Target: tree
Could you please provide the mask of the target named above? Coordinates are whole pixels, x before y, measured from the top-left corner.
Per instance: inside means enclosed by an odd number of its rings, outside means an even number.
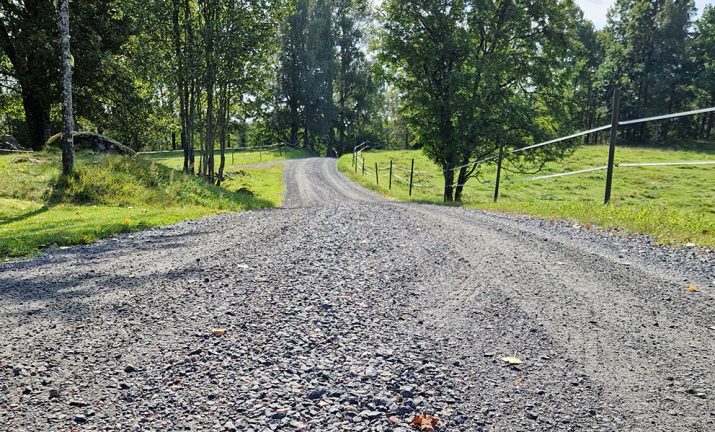
[[[473,159],[492,154],[502,145],[513,147],[523,146],[560,128],[559,119],[564,119],[561,101],[569,74],[564,73],[564,61],[573,27],[562,1],[550,0],[536,3],[529,1],[410,0],[406,1],[391,0],[386,3],[386,18],[381,59],[391,67],[393,81],[403,94],[404,112],[428,156],[444,169],[444,201],[461,201],[462,185],[479,173],[478,165],[452,170],[456,166],[467,164]],[[529,152],[532,157],[540,153]]]
[[[336,69],[336,61],[333,31],[333,13],[330,0],[316,0],[309,23],[307,44],[308,54],[308,73],[306,81],[305,93],[306,97],[305,116],[304,143],[305,147],[315,151],[322,147],[330,149],[333,145],[334,135],[335,110],[334,97],[334,84]]]
[[[0,0],[0,47],[12,66],[10,73],[17,82],[21,93],[26,125],[32,147],[37,150],[42,148],[50,136],[53,122],[50,115],[52,106],[60,101],[60,74],[58,29],[55,18],[53,2],[49,0],[27,0],[20,2],[12,0]],[[123,13],[124,2],[113,0],[89,0],[81,2],[74,2],[68,6],[73,19],[72,38],[75,51],[82,54],[75,58],[74,77],[75,109],[79,115],[91,119],[102,112],[94,102],[97,95],[113,85],[112,79],[117,75],[107,73],[107,60],[120,51],[132,30],[128,14]]]
[[[315,151],[326,150],[329,155],[340,155],[346,151],[348,141],[355,141],[379,131],[375,126],[379,116],[380,105],[375,102],[381,97],[371,71],[372,63],[366,59],[367,41],[363,30],[370,22],[368,0],[294,0],[292,13],[282,27],[281,36],[282,44],[275,96],[276,105],[273,122],[280,135],[285,133],[287,141],[296,146],[302,133],[302,146]]]
[[[603,86],[607,88],[609,94],[615,86],[623,89],[621,113],[625,118],[640,118],[675,111],[686,106],[692,76],[692,68],[689,61],[687,49],[694,5],[693,0],[618,0],[609,11],[608,25],[605,31],[605,60],[599,72]],[[626,138],[631,141],[648,142],[654,138],[648,123],[641,123],[625,129]],[[666,140],[668,122],[663,122],[659,136]]]
[[[374,114],[368,104],[370,95],[376,92],[372,85],[370,69],[362,47],[364,43],[363,27],[367,24],[367,3],[363,0],[340,0],[335,2],[337,22],[335,28],[337,50],[336,99],[336,126],[338,134],[336,150],[336,155],[343,155],[347,150],[347,140],[361,134],[359,125],[361,112],[366,109]]]
[[[297,0],[294,11],[282,26],[282,43],[278,76],[278,87],[276,91],[278,102],[277,120],[279,124],[287,124],[290,132],[288,140],[292,147],[298,146],[299,134],[303,123],[303,118],[306,101],[305,88],[308,72],[306,45],[306,40],[308,17],[308,0]]]
[[[575,73],[573,83],[573,95],[571,99],[574,108],[573,117],[573,123],[576,129],[583,130],[592,129],[600,125],[600,119],[605,116],[603,100],[605,100],[602,90],[598,87],[598,69],[603,60],[603,47],[599,35],[591,22],[583,18],[583,13],[578,9],[574,11],[578,37],[574,49],[571,65]],[[592,137],[587,134],[584,138],[584,144],[589,144]]]
[[[694,79],[696,88],[696,97],[702,106],[715,106],[715,6],[710,5],[706,7],[702,16],[696,23],[696,33],[692,43],[692,50],[696,72]],[[702,117],[698,131],[699,138],[710,139],[715,127],[715,113],[710,113]]]
[[[61,55],[61,62],[60,60],[62,82],[61,86],[62,90],[63,124],[62,155],[62,170],[64,175],[69,175],[73,172],[74,164],[73,123],[72,84],[72,61],[70,37],[70,22],[68,0],[60,0],[58,11],[58,23],[60,39]]]

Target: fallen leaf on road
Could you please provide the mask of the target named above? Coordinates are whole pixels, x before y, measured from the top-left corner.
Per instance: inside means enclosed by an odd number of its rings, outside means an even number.
[[[501,358],[502,361],[512,365],[519,365],[523,364],[523,361],[521,359],[514,357],[505,357]]]
[[[214,336],[223,336],[226,332],[226,330],[224,329],[212,329],[211,332]]]
[[[411,421],[409,425],[414,425],[418,427],[421,432],[434,432],[434,428],[439,422],[439,418],[430,415],[426,413],[422,413],[422,414]]]
[[[687,288],[688,293],[689,292],[699,292],[699,290],[696,285],[692,284]]]

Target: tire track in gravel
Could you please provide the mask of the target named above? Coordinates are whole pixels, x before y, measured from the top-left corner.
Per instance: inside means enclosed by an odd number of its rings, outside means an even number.
[[[653,271],[653,266],[626,262],[624,257],[587,243],[569,241],[554,233],[540,232],[511,223],[507,218],[456,209],[420,207],[413,210],[434,221],[433,226],[460,226],[459,230],[437,230],[436,234],[455,244],[455,254],[472,268],[464,273],[466,284],[446,290],[444,307],[435,311],[435,321],[458,317],[467,304],[484,302],[483,289],[491,293],[487,301],[497,298],[508,299],[511,311],[526,317],[521,331],[546,335],[551,343],[532,344],[526,337],[510,348],[516,352],[530,350],[527,358],[538,359],[545,347],[550,345],[558,351],[547,356],[552,363],[555,356],[565,366],[580,374],[606,396],[605,400],[610,407],[618,406],[625,424],[619,424],[621,430],[710,430],[715,420],[715,406],[712,401],[715,370],[711,358],[715,351],[712,326],[714,306],[712,291],[695,294],[686,292],[688,277],[677,272]],[[467,327],[475,325],[466,315],[462,321]],[[707,284],[702,275],[695,278]],[[455,331],[454,326],[448,326],[449,333]],[[573,385],[582,386],[578,381],[571,381]]]
[[[442,431],[568,430],[712,431],[715,414],[713,403],[713,298],[707,268],[696,256],[679,256],[682,269],[707,270],[682,272],[664,265],[643,244],[628,242],[645,253],[627,257],[587,232],[566,230],[557,225],[460,209],[389,202],[345,179],[337,170],[334,159],[306,159],[286,163],[286,208],[216,217],[122,237],[0,267],[0,431],[79,430],[408,431],[407,421],[423,409],[442,417]],[[526,361],[519,367],[506,367],[498,358],[514,354]],[[701,283],[702,293],[685,293],[686,280]],[[226,328],[224,337],[211,337],[210,328]]]

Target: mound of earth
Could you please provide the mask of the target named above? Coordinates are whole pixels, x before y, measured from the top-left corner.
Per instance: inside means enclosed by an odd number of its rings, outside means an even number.
[[[255,195],[255,193],[251,190],[245,187],[242,187],[236,191],[239,195],[240,194],[250,197],[254,197]]]
[[[76,150],[87,150],[102,153],[115,153],[133,156],[137,153],[130,148],[112,139],[105,136],[90,132],[76,132],[73,134],[74,140],[74,145]],[[54,147],[60,147],[61,143],[61,134],[56,134],[47,141],[47,146]]]
[[[0,135],[0,150],[5,150],[20,151],[25,150],[12,135]]]

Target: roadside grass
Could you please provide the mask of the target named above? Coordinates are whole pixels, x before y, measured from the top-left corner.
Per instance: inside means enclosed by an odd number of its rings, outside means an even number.
[[[254,151],[242,150],[226,151],[226,168],[228,172],[232,168],[240,167],[246,165],[260,164],[285,160],[303,158],[312,156],[311,152],[301,149],[293,149],[281,148],[281,149],[268,151],[262,150]],[[159,162],[166,166],[176,169],[181,170],[183,166],[183,151],[171,151],[173,152],[153,153],[140,153],[139,157],[143,159]],[[216,167],[218,170],[218,165],[219,159],[217,150],[216,155]],[[196,157],[196,164],[198,167],[199,161],[199,156],[197,152]]]
[[[120,156],[77,153],[77,174],[70,178],[60,178],[59,152],[43,152],[20,156],[0,154],[0,260],[31,255],[48,248],[90,243],[116,234],[172,224],[185,220],[226,212],[280,206],[283,199],[283,168],[281,164],[260,168],[239,169],[240,164],[258,163],[261,159],[268,162],[280,160],[280,155],[263,156],[252,152],[234,155],[234,164],[226,169],[230,177],[220,189],[197,178],[183,175],[170,167],[176,160],[156,157],[127,158]],[[284,157],[302,157],[304,152],[290,152]],[[242,188],[250,190],[251,194],[235,192]],[[14,164],[15,158],[31,160]],[[180,151],[174,157],[181,164]]]
[[[274,207],[282,206],[285,189],[283,180],[284,168],[280,161],[310,157],[315,155],[306,150],[283,148],[279,150],[263,151],[239,151],[227,152],[226,158],[225,175],[226,179],[222,185],[224,189],[235,192],[241,190],[250,191],[254,196],[271,202]],[[143,153],[138,156],[142,159],[152,161],[180,171],[183,167],[183,154],[180,150],[175,152],[153,153]],[[196,162],[198,166],[199,160],[197,156]],[[216,165],[219,162],[217,154]]]
[[[565,219],[603,227],[648,234],[661,243],[675,245],[690,243],[715,249],[715,165],[697,166],[621,167],[615,170],[611,206],[602,206],[605,183],[605,170],[551,179],[501,184],[499,202],[492,203],[493,185],[481,185],[472,179],[464,193],[463,206],[503,212],[526,214],[547,219]],[[438,204],[442,204],[443,180],[441,169],[424,155],[422,151],[404,151],[370,151],[363,154],[366,169],[374,173],[362,175],[362,166],[355,172],[350,153],[339,160],[339,168],[352,179],[393,199]],[[704,144],[690,150],[659,149],[639,147],[618,147],[616,155],[616,163],[631,163],[715,160],[715,145]],[[556,173],[607,165],[608,146],[595,145],[578,147],[574,153],[563,161],[547,164],[538,175]],[[381,168],[388,168],[390,160],[402,170],[393,171],[408,181],[411,158],[415,158],[415,173],[413,195],[409,197],[407,183],[393,179],[393,189],[388,191],[388,170],[381,170],[380,186],[375,185],[374,162]],[[493,181],[496,171],[495,166],[484,167],[482,180]],[[531,174],[514,174],[504,171],[503,178],[531,177]]]

